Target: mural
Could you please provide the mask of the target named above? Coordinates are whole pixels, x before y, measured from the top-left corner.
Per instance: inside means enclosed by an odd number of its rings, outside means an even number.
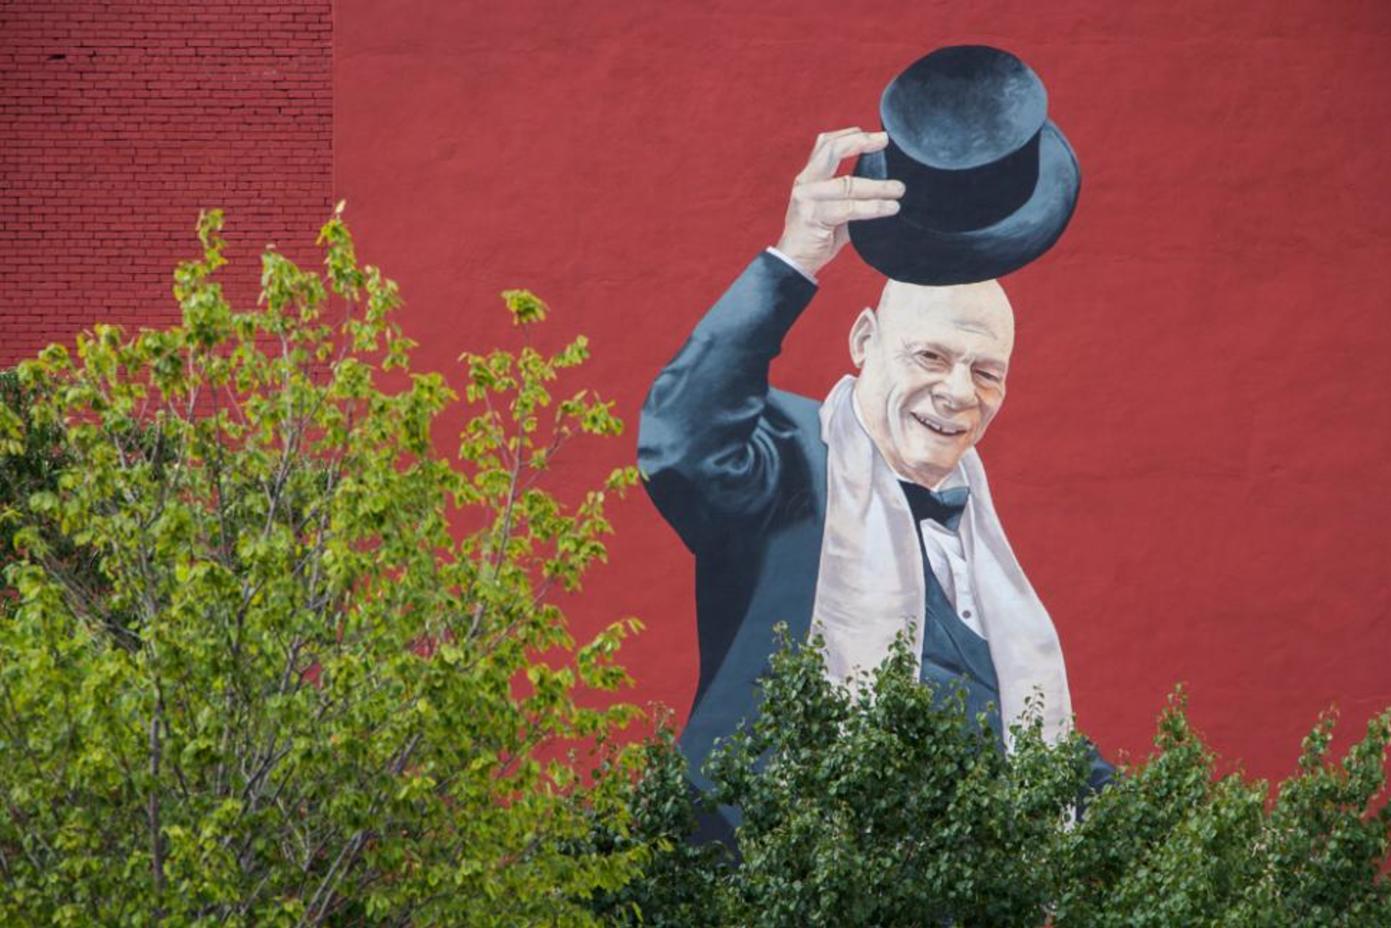
[[[985,46],[954,46],[928,53],[891,81],[880,102],[883,132],[850,128],[822,133],[794,184],[781,239],[757,257],[704,317],[679,353],[659,374],[642,409],[638,463],[651,499],[696,558],[700,678],[682,743],[696,778],[715,741],[755,714],[756,678],[765,671],[777,622],[787,622],[796,638],[820,635],[829,675],[846,681],[881,664],[898,632],[908,630],[925,680],[944,696],[963,686],[972,717],[984,713],[1001,744],[1031,696],[1041,696],[1046,734],[1055,738],[1069,728],[1072,710],[1058,634],[1006,540],[976,447],[1004,401],[1014,337],[1014,311],[998,278],[1038,257],[1060,236],[1073,212],[1081,179],[1073,149],[1047,115],[1045,86],[1029,67],[1009,52]],[[859,373],[840,379],[822,402],[770,387],[769,367],[786,335],[816,294],[816,275],[849,243],[887,279],[876,309],[864,309],[849,328],[849,359]],[[1111,770],[1098,756],[1092,782],[1104,783]],[[852,157],[854,173],[836,173]]]
[[[1379,167],[1391,147],[1391,5],[1374,2],[381,4],[342,0],[334,8],[334,194],[345,198],[363,251],[401,281],[420,365],[453,373],[460,351],[516,343],[496,295],[526,287],[554,308],[543,340],[589,335],[594,357],[586,370],[627,423],[629,448],[555,474],[560,494],[630,462],[640,442],[661,511],[639,493],[615,506],[609,567],[565,605],[578,638],[630,613],[648,630],[624,644],[638,702],[669,706],[689,749],[736,724],[778,614],[830,627],[841,597],[891,571],[900,601],[883,604],[885,635],[922,611],[924,626],[956,632],[977,681],[994,671],[999,699],[1048,664],[996,652],[1010,640],[1051,654],[1050,624],[1066,658],[1066,689],[1079,726],[1118,762],[1148,751],[1159,707],[1178,682],[1191,694],[1191,718],[1216,750],[1256,777],[1283,778],[1293,771],[1300,739],[1330,704],[1348,738],[1391,699],[1391,189]],[[930,370],[894,366],[884,343],[928,292],[959,297],[959,309],[993,321],[1007,304],[1015,315],[1006,371],[1007,399],[990,420],[922,396]],[[833,494],[820,406],[844,375],[882,374],[860,410],[877,457],[904,453]],[[1027,63],[1048,93],[1025,70],[975,73],[973,102],[906,78],[888,112],[880,108],[886,86],[934,48],[999,48]],[[744,455],[710,456],[717,472],[680,475],[681,416],[652,418],[654,406],[678,402],[716,432],[706,442],[749,430]],[[863,504],[876,519],[830,520],[852,529],[841,588],[825,589],[820,506]],[[951,121],[1012,87],[978,150],[968,132],[933,137],[956,148],[918,148],[920,118]],[[790,205],[805,231],[836,210],[900,212],[841,223],[833,262],[817,268],[808,238],[782,240]],[[899,475],[952,501],[983,458],[989,492],[972,484],[954,535],[944,521],[915,517],[939,501],[902,489]],[[1038,637],[997,634],[993,606],[1015,586]],[[992,578],[975,562],[988,501],[1014,558],[998,552]],[[848,153],[839,168],[808,164],[816,135],[858,125],[869,136],[823,143]],[[710,381],[689,373],[709,364],[762,403],[719,402]],[[910,464],[970,442],[944,486]],[[918,339],[983,353],[985,336],[953,326]],[[966,277],[915,279],[904,254]],[[952,362],[951,395],[975,368]],[[1070,201],[1074,150],[1081,164],[1080,196]],[[917,249],[892,249],[917,224]],[[930,607],[961,624],[927,623]]]

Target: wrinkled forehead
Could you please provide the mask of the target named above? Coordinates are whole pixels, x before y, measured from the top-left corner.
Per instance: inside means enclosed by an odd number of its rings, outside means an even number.
[[[909,338],[932,338],[954,334],[982,341],[1006,356],[1011,352],[1014,338],[1014,321],[1013,310],[1001,285],[995,280],[952,286],[925,286],[889,280],[884,287],[876,314],[880,325],[887,333]]]

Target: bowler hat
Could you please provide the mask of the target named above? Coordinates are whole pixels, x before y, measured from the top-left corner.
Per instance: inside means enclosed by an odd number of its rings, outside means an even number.
[[[936,49],[907,68],[888,85],[880,101],[880,115],[889,139],[886,149],[860,156],[853,172],[859,177],[902,180],[906,188],[897,215],[849,223],[850,240],[865,261],[891,279],[917,284],[946,285],[988,280],[1018,269],[1046,251],[1058,239],[1073,213],[1080,183],[1079,167],[1069,143],[1047,116],[1047,93],[1037,74],[1015,55],[989,46],[955,46]]]

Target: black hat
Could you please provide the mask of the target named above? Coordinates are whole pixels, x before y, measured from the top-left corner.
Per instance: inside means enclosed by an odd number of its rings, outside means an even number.
[[[914,63],[886,87],[879,110],[890,141],[884,150],[859,156],[854,172],[859,177],[902,180],[906,187],[899,214],[849,223],[850,240],[865,261],[891,279],[916,284],[950,285],[991,279],[1016,270],[1042,254],[1059,238],[1074,210],[1081,178],[1076,158],[1068,142],[1047,116],[1047,92],[1035,72],[1013,54],[987,46],[956,46],[937,49]]]

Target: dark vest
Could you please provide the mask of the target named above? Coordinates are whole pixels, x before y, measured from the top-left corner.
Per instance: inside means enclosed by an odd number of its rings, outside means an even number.
[[[901,484],[913,515],[922,557],[926,595],[921,679],[933,686],[935,700],[941,701],[954,698],[958,689],[965,689],[967,717],[974,720],[984,712],[997,741],[1003,748],[1003,731],[999,707],[1000,701],[998,680],[987,641],[965,624],[951,603],[932,570],[922,533],[921,522],[930,515],[924,505],[926,489],[909,484]]]

